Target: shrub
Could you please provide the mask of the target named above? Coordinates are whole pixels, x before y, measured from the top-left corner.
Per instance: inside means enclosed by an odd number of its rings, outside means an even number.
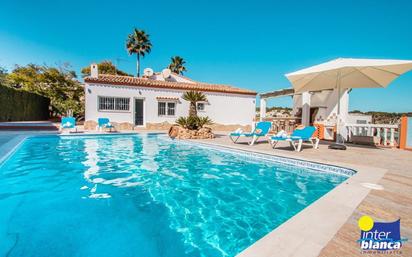
[[[206,125],[209,125],[213,124],[212,120],[207,116],[205,117],[198,117],[198,123],[197,123],[200,128]]]
[[[187,122],[188,124],[187,119],[186,117],[180,117],[176,120],[176,124],[180,125],[182,127],[187,128]]]
[[[13,88],[7,87],[0,85],[0,121],[19,121],[42,120],[47,120],[49,117],[49,106],[50,100],[47,98],[34,93],[29,92],[21,90],[17,90]]]
[[[196,130],[201,128],[206,125],[211,124],[212,124],[212,120],[208,117],[203,117],[190,116],[186,117],[179,117],[176,121],[177,124],[185,128],[192,130]]]

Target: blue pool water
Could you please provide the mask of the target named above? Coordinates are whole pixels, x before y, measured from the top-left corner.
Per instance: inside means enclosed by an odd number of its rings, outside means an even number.
[[[246,158],[242,154],[173,141],[161,135],[147,135],[97,136],[64,137],[52,136],[34,137],[27,139],[11,157],[0,168],[0,256],[66,256],[71,257],[80,256],[101,257],[106,256],[171,257],[196,256],[209,257],[234,256],[345,180],[348,177],[257,159]]]

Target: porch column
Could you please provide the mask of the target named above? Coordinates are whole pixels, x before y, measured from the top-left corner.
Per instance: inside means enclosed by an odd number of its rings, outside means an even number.
[[[263,120],[266,116],[266,111],[267,99],[265,98],[261,98],[260,101],[260,121],[264,121]]]
[[[302,95],[302,125],[307,126],[311,125],[310,124],[310,110],[311,94],[308,92],[303,92]]]

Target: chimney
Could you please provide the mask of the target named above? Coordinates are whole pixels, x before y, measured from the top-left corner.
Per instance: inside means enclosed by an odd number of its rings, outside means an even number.
[[[92,63],[90,69],[91,67],[90,71],[91,69],[91,77],[94,78],[98,78],[98,65],[96,63]]]

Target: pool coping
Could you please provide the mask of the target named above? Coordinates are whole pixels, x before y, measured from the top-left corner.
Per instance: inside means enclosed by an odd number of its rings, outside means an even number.
[[[377,183],[384,175],[387,171],[387,169],[338,162],[334,162],[296,157],[297,152],[292,151],[288,154],[276,152],[270,148],[266,151],[255,149],[247,150],[237,145],[229,145],[212,142],[207,142],[201,141],[200,143],[212,146],[216,146],[228,148],[260,154],[267,154],[275,156],[340,167],[355,170],[355,174],[342,183],[296,214],[276,228],[235,256],[238,257],[278,257],[289,256],[303,257],[318,256],[322,250],[351,216],[358,206],[369,193],[372,189],[362,186],[363,183]],[[194,143],[198,143],[194,140],[185,140]]]
[[[264,161],[274,162],[289,166],[296,166],[308,169],[319,172],[325,172],[333,174],[340,176],[351,177],[358,172],[354,169],[349,168],[333,164],[327,164],[323,162],[316,162],[318,161],[300,159],[295,157],[290,157],[282,156],[271,154],[264,152],[252,151],[241,148],[228,147],[227,145],[210,144],[203,142],[194,142],[190,140],[180,140],[179,143],[185,143],[202,147],[211,148],[223,151],[243,155],[245,159],[249,158],[258,159]]]
[[[302,256],[318,256],[321,251],[335,235],[343,224],[347,221],[357,207],[372,189],[360,185],[363,183],[377,183],[384,175],[387,171],[386,169],[357,165],[304,158],[297,157],[295,152],[287,154],[264,150],[252,149],[249,150],[235,145],[228,145],[212,142],[208,142],[192,140],[181,140],[188,143],[237,150],[247,153],[254,153],[331,166],[356,171],[355,174],[301,211],[238,254],[236,257],[245,257]],[[88,136],[119,135],[154,134],[165,134],[161,133],[139,132],[137,133],[106,133],[58,134],[50,133],[17,135],[0,147],[0,167],[4,164],[9,157],[20,147],[26,138],[34,136]]]

